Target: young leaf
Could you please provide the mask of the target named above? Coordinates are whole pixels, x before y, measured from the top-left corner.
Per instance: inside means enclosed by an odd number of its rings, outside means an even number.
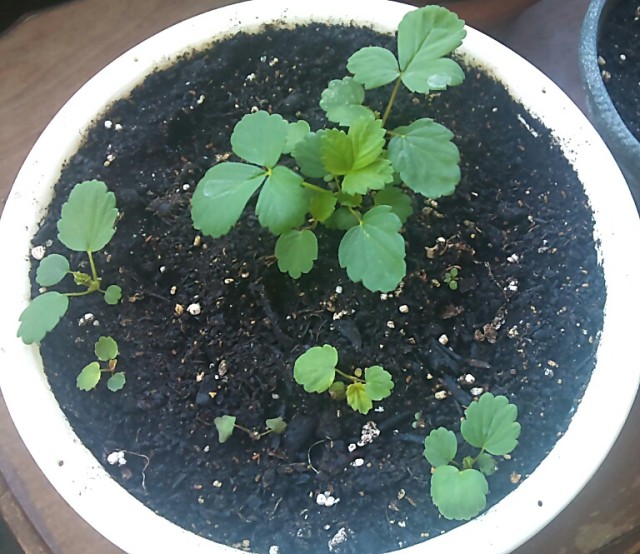
[[[318,256],[318,246],[316,236],[312,231],[307,229],[302,231],[292,230],[279,236],[275,248],[275,253],[280,271],[289,273],[292,278],[297,279],[304,273],[311,271],[314,262]]]
[[[393,186],[389,186],[375,193],[374,201],[374,205],[385,205],[390,206],[392,210],[399,218],[403,224],[405,223],[412,214],[413,210],[411,198],[397,187]]]
[[[270,168],[275,166],[284,151],[289,131],[289,124],[279,114],[270,114],[265,111],[257,111],[257,112],[245,115],[236,125],[231,136],[231,144],[233,152],[241,158],[251,163]]]
[[[267,419],[265,423],[267,428],[273,432],[279,434],[281,434],[285,432],[287,425],[282,417],[276,417],[278,418]]]
[[[394,54],[387,49],[380,47],[365,47],[354,53],[349,59],[347,65],[347,69],[353,74],[356,81],[364,85],[366,89],[371,89],[379,87],[392,82],[400,75],[398,63]]]
[[[493,474],[497,469],[497,465],[495,460],[490,454],[484,453],[480,453],[477,459],[478,468],[485,476],[489,476]]]
[[[35,297],[25,309],[20,316],[20,325],[17,334],[25,344],[39,343],[58,323],[67,310],[69,304],[69,300],[67,296],[54,291],[50,291]]]
[[[347,386],[346,392],[347,402],[352,409],[361,413],[362,414],[366,414],[371,410],[373,406],[371,398],[368,395],[365,389],[365,384],[361,383],[352,383]]]
[[[461,433],[464,439],[471,445],[485,450],[491,454],[498,456],[508,454],[517,446],[521,428],[520,424],[516,422],[517,416],[517,407],[509,402],[505,396],[494,396],[490,393],[485,393],[468,407],[465,413],[465,418],[461,424]]]
[[[395,289],[406,273],[405,256],[405,242],[399,232],[401,225],[399,218],[392,212],[390,206],[376,206],[366,213],[359,224],[353,227],[346,232],[339,246],[339,262],[341,267],[345,268],[350,279],[355,282],[362,282],[365,287],[373,292],[377,291],[388,292]]]
[[[217,238],[226,234],[240,217],[248,201],[265,179],[266,175],[264,169],[251,165],[232,162],[226,162],[216,165],[208,170],[198,183],[192,199],[191,215],[195,229],[200,230],[205,234]]]
[[[214,423],[216,427],[218,433],[218,437],[219,443],[223,443],[227,441],[231,436],[234,430],[236,420],[236,416],[224,415],[223,416],[214,418]]]
[[[320,106],[326,113],[328,119],[342,126],[351,126],[357,119],[361,118],[373,120],[375,116],[371,109],[362,105],[365,95],[363,86],[350,77],[344,77],[343,79],[330,81],[328,87],[322,92]]]
[[[304,119],[288,124],[287,135],[283,152],[285,154],[291,153],[299,142],[305,138],[310,132],[310,126]]]
[[[61,217],[57,224],[58,232],[58,237],[63,244],[71,250],[82,252],[94,252],[103,248],[111,239],[115,231],[115,223],[118,213],[114,194],[108,190],[104,182],[93,180],[80,183],[74,186],[66,203],[62,205]]]
[[[116,392],[120,390],[125,386],[126,382],[126,378],[124,372],[116,372],[108,379],[107,384],[107,388],[112,392]]]
[[[393,180],[393,168],[389,159],[381,158],[371,164],[361,169],[353,170],[345,176],[342,185],[342,189],[349,194],[365,194],[370,190],[380,190]]]
[[[260,192],[256,206],[256,212],[261,225],[268,228],[273,234],[281,234],[303,224],[308,211],[310,194],[308,190],[302,186],[303,179],[293,171],[283,166],[276,166],[271,172]]]
[[[325,133],[324,129],[314,133],[309,133],[295,145],[292,154],[302,173],[306,176],[312,178],[322,178],[328,173],[323,164],[321,157],[321,138]]]
[[[329,191],[323,192],[313,191],[310,201],[309,210],[313,218],[317,221],[323,222],[327,219],[334,213],[337,200],[333,193]]]
[[[326,345],[312,347],[296,359],[294,366],[294,378],[297,383],[303,386],[306,392],[314,392],[321,393],[327,390],[331,386],[335,379],[335,375],[338,358],[338,352],[333,346],[325,344]]]
[[[486,496],[488,492],[488,484],[485,477],[481,472],[474,469],[459,470],[455,467],[450,465],[442,465],[436,468],[431,478],[431,495],[434,503],[445,518],[459,520],[468,520],[479,514],[486,507]]]
[[[99,382],[101,375],[101,370],[98,362],[92,362],[83,368],[83,369],[77,378],[76,384],[78,389],[86,391],[92,390]]]
[[[359,224],[359,222],[355,215],[346,207],[337,208],[332,215],[324,221],[324,225],[328,228],[346,231]]]
[[[388,155],[395,169],[400,175],[405,184],[415,192],[434,199],[446,195],[452,194],[460,179],[460,157],[458,149],[452,141],[453,135],[447,128],[429,119],[420,119],[407,126],[400,127],[394,130],[394,135],[388,146]]]
[[[424,441],[424,455],[429,463],[436,468],[450,463],[454,459],[457,452],[457,440],[455,434],[444,427],[440,427],[431,431]]]
[[[118,348],[117,342],[113,338],[109,336],[101,336],[95,344],[95,353],[99,360],[103,361],[107,361],[116,359],[119,353]]]
[[[394,387],[394,385],[391,374],[378,365],[374,365],[365,369],[365,391],[368,397],[373,401],[378,401],[388,397]]]
[[[334,381],[334,383],[330,386],[328,390],[329,394],[333,400],[340,401],[346,399],[346,386],[344,382],[340,381]]]
[[[115,305],[121,300],[122,296],[122,290],[120,286],[116,285],[109,285],[105,291],[104,296],[105,302],[110,305]]]
[[[45,287],[52,286],[60,282],[70,270],[69,263],[65,257],[59,254],[51,254],[42,259],[36,271],[36,282],[40,285]]]

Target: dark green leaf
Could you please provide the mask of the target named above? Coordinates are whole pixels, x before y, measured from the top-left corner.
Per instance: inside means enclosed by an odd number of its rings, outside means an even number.
[[[116,372],[108,379],[107,384],[107,388],[112,392],[116,392],[120,390],[125,386],[126,382],[126,378],[124,372]]]
[[[260,192],[256,206],[256,212],[261,225],[267,228],[274,234],[280,234],[302,225],[309,210],[310,194],[308,190],[302,186],[303,179],[293,171],[283,166],[276,166],[267,179]]]
[[[313,218],[317,221],[323,222],[334,213],[337,200],[335,195],[331,191],[321,192],[313,191],[310,201],[309,210]]]
[[[309,124],[304,119],[288,124],[287,136],[284,148],[282,153],[288,154],[292,152],[298,143],[304,139],[310,132]]]
[[[480,453],[477,459],[478,468],[485,476],[489,476],[496,472],[497,466],[495,459],[489,454],[485,453]]]
[[[372,400],[368,395],[364,383],[352,383],[347,386],[346,392],[347,402],[352,409],[366,415],[373,407]]]
[[[314,392],[321,393],[329,389],[335,378],[335,372],[338,360],[338,353],[336,349],[330,345],[326,345],[313,347],[298,357],[294,365],[294,377],[297,383],[303,386],[306,392]]]
[[[49,291],[34,298],[20,316],[20,325],[17,334],[25,344],[39,343],[46,335],[50,331],[56,326],[68,309],[69,301],[68,297],[55,291]]]
[[[281,235],[276,242],[275,250],[275,254],[280,271],[288,273],[292,278],[297,279],[304,273],[308,273],[312,269],[314,262],[318,256],[318,246],[316,236],[312,231],[307,229],[302,231],[294,230],[289,231]]]
[[[334,381],[334,383],[329,387],[328,391],[332,399],[337,401],[346,400],[346,384],[341,381]]]
[[[457,440],[455,434],[443,427],[441,427],[431,431],[424,441],[424,454],[428,462],[435,468],[449,464],[454,459],[457,452]]]
[[[219,443],[224,443],[230,438],[233,433],[235,425],[236,420],[236,416],[224,415],[223,416],[214,418],[214,423],[218,432],[218,437]]]
[[[76,384],[78,389],[85,391],[89,391],[96,387],[101,377],[101,370],[98,362],[92,362],[83,368],[83,369],[77,378]]]
[[[289,124],[279,114],[270,114],[265,111],[257,111],[257,112],[245,115],[236,125],[231,137],[231,144],[233,152],[241,158],[251,163],[271,168],[275,166],[284,151],[289,131]]]
[[[57,254],[51,254],[42,259],[38,267],[36,274],[36,281],[39,285],[47,287],[59,283],[70,270],[68,261],[64,256]]]
[[[431,478],[431,495],[434,503],[445,518],[456,520],[468,520],[479,514],[486,507],[486,496],[488,492],[488,486],[485,476],[480,472],[474,469],[468,469],[460,471],[452,465],[442,465],[436,468]]]
[[[374,205],[386,205],[390,206],[392,210],[399,218],[403,224],[406,222],[413,212],[412,202],[411,198],[397,187],[389,186],[379,191],[375,194],[374,201]]]
[[[346,231],[358,224],[358,220],[354,214],[346,207],[339,207],[324,223],[326,227],[332,229],[336,229]]]
[[[309,133],[295,145],[292,154],[302,173],[309,178],[322,178],[328,173],[323,164],[321,157],[321,138],[326,131],[319,131],[316,133]]]
[[[350,126],[358,119],[362,118],[374,120],[375,116],[371,109],[362,105],[365,95],[363,86],[350,77],[346,77],[340,80],[333,80],[329,83],[328,88],[323,91],[320,106],[326,113],[329,120],[343,126]]]
[[[394,385],[391,374],[378,365],[374,365],[365,369],[365,391],[367,395],[371,400],[376,401],[382,400],[390,395]]]
[[[378,47],[365,47],[354,53],[349,59],[347,65],[347,69],[353,74],[356,81],[364,85],[366,89],[372,89],[390,83],[396,79],[400,74],[398,63],[394,54],[390,51],[384,48]]]

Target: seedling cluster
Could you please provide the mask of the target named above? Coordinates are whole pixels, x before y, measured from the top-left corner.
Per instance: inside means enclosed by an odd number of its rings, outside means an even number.
[[[117,360],[119,353],[117,342],[111,337],[105,336],[101,336],[95,344],[94,349],[97,360],[90,363],[83,368],[76,381],[77,388],[84,391],[90,391],[96,387],[104,373],[111,374],[107,381],[107,387],[111,392],[116,392],[122,389],[126,382],[125,372],[116,372]],[[106,367],[101,366],[101,362],[106,362]]]
[[[236,423],[237,417],[229,415],[223,415],[214,419],[214,424],[217,430],[219,443],[224,443],[231,437],[235,429],[245,432],[252,440],[259,440],[263,437],[271,433],[281,434],[285,432],[287,425],[282,417],[272,418],[265,421],[266,430],[262,431],[247,428]]]

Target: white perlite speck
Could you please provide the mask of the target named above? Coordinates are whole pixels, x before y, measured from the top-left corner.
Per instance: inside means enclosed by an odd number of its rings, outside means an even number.
[[[374,421],[369,421],[363,425],[361,433],[361,439],[357,442],[357,446],[361,447],[371,443],[376,438],[380,435],[380,431],[376,425]]]
[[[199,303],[192,303],[194,304],[190,304],[187,308],[187,311],[190,315],[195,316],[200,315],[201,311],[201,307]]]
[[[348,538],[346,528],[342,527],[328,542],[329,551],[333,552],[336,547],[341,544],[345,542]]]
[[[271,545],[269,549],[269,554],[279,554],[280,552],[279,546],[275,545]]]
[[[46,252],[46,248],[43,246],[37,246],[31,249],[31,256],[36,260],[41,261],[44,257]]]
[[[122,466],[126,465],[127,462],[125,457],[125,453],[122,451],[114,451],[107,456],[107,462],[111,465],[115,465]]]

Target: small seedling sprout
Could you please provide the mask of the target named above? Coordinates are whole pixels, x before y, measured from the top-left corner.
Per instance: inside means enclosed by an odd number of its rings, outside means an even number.
[[[252,440],[258,440],[271,433],[281,434],[285,432],[287,425],[283,418],[281,417],[267,419],[265,422],[266,430],[260,431],[242,426],[236,423],[236,416],[224,415],[215,418],[214,421],[218,434],[219,443],[224,443],[231,437],[235,429],[245,432]]]
[[[107,387],[111,392],[116,392],[122,389],[126,382],[125,372],[116,372],[117,360],[119,353],[117,342],[111,337],[101,336],[95,344],[94,349],[97,360],[92,362],[85,366],[77,378],[76,384],[78,389],[85,391],[89,391],[95,388],[101,379],[102,374],[106,373],[110,375],[107,383]],[[102,366],[101,362],[106,362],[106,366]]]
[[[458,282],[460,269],[458,266],[453,266],[446,271],[443,278],[444,281],[452,291],[457,291],[459,286]]]

